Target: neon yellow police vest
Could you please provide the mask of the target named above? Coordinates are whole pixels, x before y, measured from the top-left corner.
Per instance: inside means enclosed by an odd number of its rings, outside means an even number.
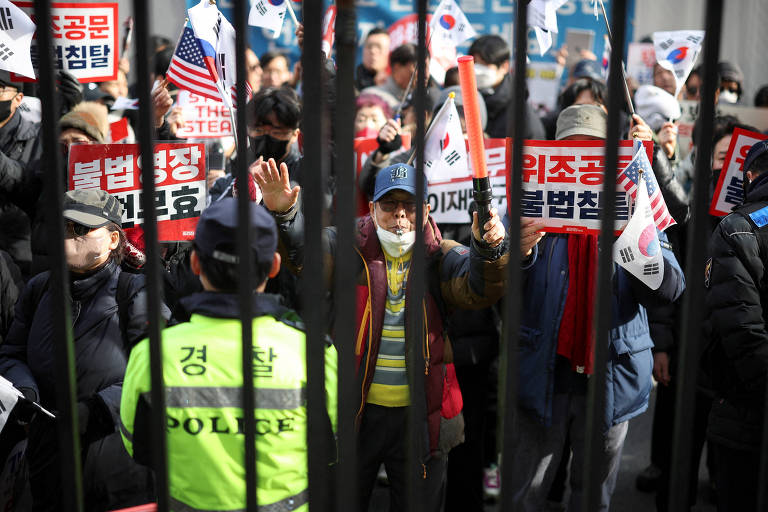
[[[244,424],[241,406],[242,366],[241,327],[238,319],[224,319],[193,315],[189,322],[166,329],[162,334],[164,380],[166,387],[166,397],[169,486],[172,510],[176,512],[245,510]],[[253,319],[254,381],[256,389],[256,433],[259,511],[308,511],[306,380],[305,333],[271,316],[262,316]],[[121,406],[121,430],[126,448],[132,454],[135,413],[139,398],[143,395],[149,401],[150,386],[149,340],[143,340],[132,350],[124,381]],[[326,385],[327,407],[335,431],[336,425],[336,352],[331,345],[326,350]]]

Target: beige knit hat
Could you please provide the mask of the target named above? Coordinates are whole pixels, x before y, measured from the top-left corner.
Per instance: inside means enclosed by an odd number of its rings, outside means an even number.
[[[109,124],[107,116],[107,106],[96,102],[81,102],[59,120],[59,129],[63,131],[70,128],[79,130],[98,143],[105,143],[109,132]]]

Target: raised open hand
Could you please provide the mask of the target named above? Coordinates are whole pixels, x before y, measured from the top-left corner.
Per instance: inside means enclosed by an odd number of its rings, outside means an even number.
[[[271,211],[279,213],[287,211],[297,202],[300,189],[299,186],[291,187],[288,169],[285,163],[281,163],[279,170],[276,161],[271,158],[267,161],[261,163],[260,168],[256,169],[253,175],[262,192],[264,205]]]

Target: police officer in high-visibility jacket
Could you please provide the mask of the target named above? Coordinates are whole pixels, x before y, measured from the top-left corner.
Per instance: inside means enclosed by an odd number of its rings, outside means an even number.
[[[196,232],[190,268],[199,276],[205,291],[182,299],[182,305],[191,315],[190,321],[166,329],[162,334],[163,368],[166,397],[169,484],[172,511],[240,510],[245,508],[244,425],[242,407],[242,352],[237,289],[239,281],[236,251],[237,202],[231,198],[214,203],[203,211]],[[287,511],[308,510],[306,378],[305,335],[296,313],[280,305],[278,297],[263,293],[268,278],[276,275],[280,267],[275,220],[262,206],[250,204],[251,249],[254,258],[253,333],[253,369],[257,398],[255,415],[258,474],[258,501],[260,509]],[[124,381],[121,408],[121,430],[126,448],[138,462],[151,465],[149,344],[146,338],[132,350]],[[325,351],[326,404],[329,417],[326,442],[332,443],[336,422],[336,351],[329,343]]]

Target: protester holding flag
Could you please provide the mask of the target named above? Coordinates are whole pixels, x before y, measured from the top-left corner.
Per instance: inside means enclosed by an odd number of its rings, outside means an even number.
[[[477,79],[477,86],[485,102],[488,113],[488,122],[486,131],[491,138],[501,138],[507,136],[508,108],[511,103],[513,82],[510,73],[510,51],[506,42],[499,35],[484,35],[474,40],[467,53],[475,59],[475,72]],[[545,138],[544,127],[530,104],[526,102],[526,127],[523,138],[541,140]]]
[[[367,511],[379,466],[384,462],[390,482],[391,510],[403,510],[407,486],[414,484],[426,511],[442,511],[445,489],[445,455],[459,441],[456,427],[444,429],[441,425],[445,368],[443,326],[446,311],[437,305],[439,300],[449,308],[480,308],[492,305],[503,294],[505,269],[508,260],[505,231],[494,209],[481,231],[475,214],[470,248],[442,238],[429,212],[426,196],[415,197],[415,169],[408,164],[395,164],[378,173],[369,216],[358,218],[356,239],[360,257],[357,263],[360,277],[357,326],[360,340],[369,340],[358,347],[357,381],[362,403],[356,422],[358,429],[358,506],[354,510]],[[423,389],[412,391],[423,395],[422,406],[411,404],[405,357],[404,328],[408,305],[404,300],[414,243],[416,207],[424,210],[424,236],[429,264],[425,270],[438,286],[434,291],[427,291],[424,313],[429,336],[423,359],[413,363],[426,372]],[[294,268],[301,269],[303,257],[317,257],[321,255],[303,255],[303,216],[298,203],[300,187],[292,187],[287,167],[270,160],[257,171],[257,180],[264,193],[264,203],[276,218],[282,245]],[[407,409],[419,407],[412,412],[425,420],[422,426],[426,434],[416,451],[419,464],[406,468]],[[335,230],[328,229],[323,232],[330,282],[335,254]]]
[[[586,423],[586,394],[588,377],[593,371],[592,364],[594,285],[597,269],[598,237],[591,235],[552,235],[544,237],[538,245],[532,262],[525,271],[524,305],[521,332],[521,345],[529,348],[520,352],[518,409],[512,443],[516,458],[508,462],[515,507],[520,510],[542,510],[560,460],[563,444],[570,434],[574,457],[571,467],[571,508],[578,511],[582,496],[584,444]],[[608,510],[619,466],[620,457],[629,419],[643,412],[647,407],[651,383],[651,341],[644,305],[677,300],[684,288],[682,272],[672,252],[663,245],[642,247],[647,251],[661,251],[663,262],[663,278],[657,290],[652,290],[642,281],[618,266],[614,272],[613,301],[614,319],[611,334],[607,374],[606,414],[602,425],[604,454],[593,469],[601,483],[600,510]],[[605,138],[607,115],[602,108],[591,105],[574,105],[564,110],[558,119],[557,140],[600,140]],[[613,240],[599,242],[609,248]],[[665,234],[658,232],[659,239],[666,242]]]

